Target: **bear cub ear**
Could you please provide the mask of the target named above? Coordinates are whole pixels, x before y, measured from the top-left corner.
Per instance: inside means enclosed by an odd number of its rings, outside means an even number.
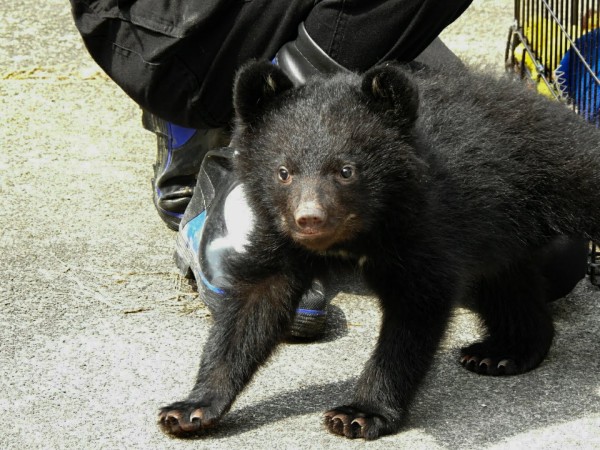
[[[244,123],[253,123],[263,114],[270,102],[282,93],[294,87],[290,80],[279,67],[268,62],[264,61],[253,61],[244,65],[237,73],[234,85],[234,107],[237,115]]]
[[[419,97],[417,86],[407,73],[402,68],[392,65],[383,65],[374,67],[366,72],[363,77],[361,89],[367,95],[370,100],[369,105],[376,111],[391,117],[393,120],[403,124],[410,125],[416,120],[418,115]]]

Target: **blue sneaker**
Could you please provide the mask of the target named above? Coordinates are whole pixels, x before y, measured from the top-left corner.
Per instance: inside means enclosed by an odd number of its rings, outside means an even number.
[[[231,148],[221,148],[207,153],[200,170],[193,196],[182,218],[176,241],[175,262],[181,273],[188,278],[195,278],[200,296],[211,312],[215,313],[222,303],[224,294],[228,287],[223,270],[223,262],[233,254],[243,252],[254,225],[254,215],[247,203],[242,185],[234,178],[232,170],[232,160],[235,156],[235,150]],[[326,302],[322,282],[315,280],[312,287],[303,295],[290,331],[292,337],[307,340],[314,340],[324,333],[326,322]]]

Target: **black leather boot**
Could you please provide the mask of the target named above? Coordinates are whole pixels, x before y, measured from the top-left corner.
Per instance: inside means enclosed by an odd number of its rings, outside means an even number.
[[[333,74],[339,72],[344,72],[348,70],[340,65],[322,50],[312,39],[307,33],[303,23],[298,26],[298,37],[293,41],[286,43],[277,53],[272,62],[279,66],[296,86],[304,84],[309,77],[319,74]]]
[[[144,128],[155,133],[157,138],[157,158],[154,167],[154,175],[152,179],[153,197],[154,203],[159,215],[169,228],[177,230],[184,212],[192,196],[198,171],[205,155],[210,149],[226,146],[229,142],[229,137],[227,131],[221,128],[209,129],[194,129],[181,127],[161,119],[147,111],[143,111],[142,120]]]

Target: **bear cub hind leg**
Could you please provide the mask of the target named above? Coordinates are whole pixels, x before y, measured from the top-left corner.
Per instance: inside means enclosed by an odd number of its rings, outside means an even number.
[[[554,332],[552,320],[547,308],[545,280],[533,262],[528,261],[498,272],[494,276],[481,278],[474,288],[474,295],[477,311],[481,316],[484,325],[487,330],[487,337],[481,341],[461,349],[460,363],[468,370],[485,375],[513,375],[526,372],[538,366],[545,357],[551,344]]]

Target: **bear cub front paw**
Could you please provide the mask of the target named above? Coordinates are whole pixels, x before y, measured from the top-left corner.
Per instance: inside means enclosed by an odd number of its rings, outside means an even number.
[[[211,408],[204,403],[184,401],[174,403],[168,406],[161,408],[158,418],[158,423],[162,431],[170,435],[184,438],[197,436],[204,430],[214,427],[218,421],[218,416],[211,411]]]
[[[359,438],[363,438],[367,440],[375,439],[383,435],[392,433],[398,430],[399,421],[394,421],[386,419],[382,416],[377,414],[364,412],[359,408],[351,406],[339,406],[324,413],[324,423],[326,427],[331,433],[347,437],[352,439]]]
[[[461,349],[460,364],[470,371],[483,375],[501,376],[522,374],[538,366],[544,358],[548,350],[548,345],[542,345],[537,347],[525,346],[521,349],[505,349],[497,344],[489,341],[483,341],[471,345]]]

